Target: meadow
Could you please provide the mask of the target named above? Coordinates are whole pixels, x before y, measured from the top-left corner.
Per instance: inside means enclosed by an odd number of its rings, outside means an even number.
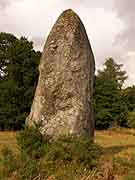
[[[79,177],[74,176],[72,180],[78,180],[76,179],[83,180],[114,180],[134,180],[135,178],[135,130],[133,129],[120,129],[116,128],[118,129],[112,129],[104,131],[96,131],[95,136],[95,143],[102,147],[104,152],[103,153],[98,160],[97,167],[92,170],[85,170],[85,172]],[[0,153],[4,145],[5,146],[10,146],[10,147],[15,153],[19,152],[18,147],[16,141],[16,132],[0,132]],[[51,180],[59,179],[60,178],[55,178],[55,176],[51,175],[50,177],[46,177],[46,179]],[[63,176],[63,179],[68,180],[72,179],[72,178],[67,177]],[[11,176],[8,180],[15,180],[16,178]]]

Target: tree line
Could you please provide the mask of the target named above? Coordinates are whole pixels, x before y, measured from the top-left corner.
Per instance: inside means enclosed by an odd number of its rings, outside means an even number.
[[[28,41],[25,37],[18,38],[11,34],[5,33],[0,33],[0,129],[3,130],[17,130],[22,128],[25,121],[25,119],[29,112],[33,97],[35,89],[38,76],[38,67],[39,61],[41,54],[39,51],[35,51],[33,47],[33,43]]]
[[[38,67],[41,55],[41,52],[34,50],[33,43],[29,41],[24,37],[18,38],[11,34],[2,32],[0,35],[0,130],[19,130],[23,128],[25,120],[29,113],[37,82],[38,76]],[[135,86],[123,88],[124,83],[127,78],[126,72],[122,70],[122,64],[117,64],[113,58],[107,58],[103,66],[103,70],[99,70],[96,76],[94,99],[95,112],[96,126],[97,129],[106,129],[114,125],[122,126],[127,127],[135,127]]]

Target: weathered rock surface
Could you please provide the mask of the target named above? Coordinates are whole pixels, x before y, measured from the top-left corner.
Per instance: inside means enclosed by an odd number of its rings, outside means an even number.
[[[79,17],[71,10],[65,10],[58,19],[49,35],[44,48],[41,60],[39,67],[39,78],[37,86],[33,103],[30,114],[27,120],[28,125],[32,125],[34,121],[42,123],[41,129],[42,133],[52,136],[69,135],[67,134],[80,135],[85,135],[89,137],[92,137],[94,133],[94,124],[93,105],[92,107],[93,99],[93,91],[94,77],[95,65],[94,58],[87,35],[84,27]]]

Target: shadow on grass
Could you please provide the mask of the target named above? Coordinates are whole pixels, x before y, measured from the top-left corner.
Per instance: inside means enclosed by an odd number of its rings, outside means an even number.
[[[121,145],[119,146],[112,146],[104,148],[102,149],[104,149],[104,153],[111,155],[114,155],[121,152],[122,151],[126,150],[130,148],[134,148],[135,150],[135,145]]]

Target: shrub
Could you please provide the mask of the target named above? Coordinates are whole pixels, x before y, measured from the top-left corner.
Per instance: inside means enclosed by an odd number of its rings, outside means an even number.
[[[47,138],[43,138],[43,137],[40,131],[39,130],[39,126],[37,125],[35,126],[31,126],[33,127],[29,128],[26,126],[24,130],[23,130],[18,133],[17,134],[16,138],[17,140],[17,144],[19,145],[22,156],[23,154],[27,154],[29,157],[33,158],[32,157],[40,158],[43,153],[44,148],[42,147],[47,144]]]
[[[97,159],[101,154],[101,149],[89,139],[84,137],[61,137],[56,140],[51,140],[47,137],[43,137],[39,130],[38,126],[29,128],[25,126],[25,129],[17,134],[17,142],[19,146],[20,151],[20,155],[17,160],[19,165],[15,169],[12,163],[16,164],[13,157],[12,151],[6,151],[4,155],[5,159],[5,165],[7,161],[8,166],[9,164],[9,169],[13,171],[16,170],[16,177],[20,180],[24,180],[31,179],[35,178],[39,176],[42,177],[50,176],[54,176],[58,179],[70,178],[77,174],[80,175],[84,173],[84,169],[90,169],[96,166]],[[61,166],[65,170],[61,172]],[[71,174],[66,174],[69,173]]]
[[[48,161],[53,161],[54,163],[59,161],[68,162],[80,163],[86,166],[91,167],[95,166],[96,162],[96,158],[101,154],[101,150],[97,145],[93,144],[91,140],[87,138],[83,137],[60,137],[59,139],[50,141],[48,137],[43,137],[39,130],[39,126],[35,126],[37,127],[30,127],[32,128],[25,127],[25,129],[17,134],[17,140],[18,144],[20,147],[22,158],[23,160],[27,156],[31,158],[39,159],[44,156],[45,161],[50,162]]]
[[[46,161],[62,161],[66,163],[68,162],[77,163],[75,164],[79,163],[87,167],[91,168],[96,165],[96,160],[99,156],[101,153],[101,148],[91,142],[90,139],[89,139],[82,137],[63,137],[49,144],[46,150],[46,154],[45,157]]]
[[[18,170],[18,178],[21,180],[30,179],[34,178],[40,174],[42,168],[41,167],[40,160],[43,155],[44,155],[44,151],[45,147],[43,146],[46,146],[48,141],[47,139],[43,137],[39,129],[40,127],[40,126],[35,124],[35,126],[30,127],[30,128],[26,126],[23,131],[18,132],[16,137],[20,150],[20,167]]]
[[[24,158],[21,158],[20,162],[20,166],[17,173],[17,176],[19,180],[23,180],[32,179],[39,175],[41,170],[40,161],[39,159],[32,158],[31,159],[28,155],[23,152],[23,155],[20,155]]]

